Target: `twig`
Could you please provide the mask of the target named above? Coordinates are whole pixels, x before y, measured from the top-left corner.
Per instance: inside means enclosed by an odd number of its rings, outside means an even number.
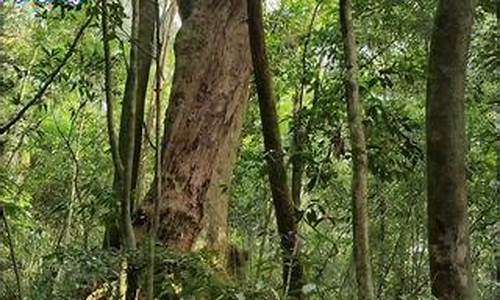
[[[32,129],[38,128],[40,124],[44,121],[45,117],[38,120],[28,125],[24,131],[22,132],[20,136],[17,144],[10,155],[8,160],[7,161],[6,166],[9,167],[14,159],[17,153],[23,145],[24,139],[29,133]]]
[[[144,129],[144,134],[147,141],[149,145],[152,149],[156,151],[157,148],[156,147],[151,138],[148,128],[147,124],[144,122],[143,121],[142,125]]]
[[[304,45],[302,56],[302,75],[299,94],[298,105],[299,109],[302,109],[305,87],[306,83],[307,57],[313,29],[314,24],[317,16],[318,16],[323,0],[318,0],[314,8],[312,16],[309,23],[307,36]]]
[[[56,130],[65,143],[65,145],[70,153],[72,160],[73,160],[76,167],[76,175],[78,178],[79,170],[79,163],[77,155],[71,144],[70,138],[71,132],[73,129],[73,123],[69,132],[68,136],[65,135],[60,127],[54,114],[53,113],[53,118],[56,129]],[[78,196],[78,198],[81,198],[80,195],[81,194],[78,185],[76,185],[76,189]]]

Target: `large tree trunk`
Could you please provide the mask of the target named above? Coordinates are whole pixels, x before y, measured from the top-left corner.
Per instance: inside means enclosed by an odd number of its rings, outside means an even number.
[[[223,235],[219,237],[208,237],[215,240],[224,239],[227,225],[227,197],[223,195],[230,177],[247,101],[250,71],[250,57],[244,0],[215,0],[179,1],[179,8],[182,19],[182,26],[177,35],[175,46],[176,63],[170,101],[166,116],[164,139],[162,147],[162,198],[159,204],[160,221],[157,236],[160,241],[171,248],[189,251],[200,238],[206,222],[204,217],[220,218],[221,230],[210,231],[206,234]],[[142,216],[136,220],[137,233],[145,234],[152,215],[155,192],[151,190],[142,208]],[[209,211],[211,207],[220,209],[220,214]]]
[[[473,20],[473,0],[439,0],[431,43],[427,89],[426,118],[427,161],[428,232],[429,238],[430,273],[432,292],[439,300],[473,299],[470,263],[465,167],[465,142],[464,100],[466,73],[467,55]]]
[[[304,297],[301,290],[303,283],[303,268],[299,259],[297,225],[295,212],[288,184],[278,123],[278,118],[275,103],[275,97],[272,79],[267,58],[263,22],[262,4],[261,0],[247,0],[248,6],[248,19],[249,33],[253,63],[256,84],[258,96],[266,156],[268,167],[269,180],[274,204],[283,255],[283,280],[286,292],[294,299],[300,299]]]
[[[369,243],[369,221],[367,205],[368,187],[368,163],[365,136],[363,124],[363,111],[359,95],[358,70],[355,35],[353,26],[352,7],[351,0],[340,0],[340,17],[344,48],[344,52],[346,71],[345,79],[347,103],[347,111],[352,152],[353,173],[352,186],[353,239],[355,266],[358,291],[358,299],[373,299],[374,296],[370,258]]]

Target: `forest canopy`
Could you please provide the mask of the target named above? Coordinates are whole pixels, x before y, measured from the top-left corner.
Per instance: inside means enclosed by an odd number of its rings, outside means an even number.
[[[491,300],[500,298],[500,0],[106,0],[0,0],[0,300],[188,299],[350,299]]]

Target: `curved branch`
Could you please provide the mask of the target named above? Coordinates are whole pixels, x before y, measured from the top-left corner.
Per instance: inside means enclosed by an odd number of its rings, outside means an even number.
[[[33,106],[41,102],[42,98],[49,87],[74,53],[79,41],[83,35],[84,31],[91,23],[93,16],[90,16],[81,28],[80,28],[68,50],[60,63],[52,72],[47,79],[40,88],[34,97],[12,118],[7,122],[0,127],[0,135],[5,133],[13,127],[17,122],[21,120],[27,111]]]

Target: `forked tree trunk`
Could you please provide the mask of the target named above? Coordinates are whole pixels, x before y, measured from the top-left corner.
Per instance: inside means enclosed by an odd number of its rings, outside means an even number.
[[[369,240],[369,221],[367,205],[368,191],[368,164],[365,135],[363,124],[363,110],[360,99],[359,93],[358,70],[355,35],[353,26],[352,5],[351,0],[340,0],[340,6],[339,4],[341,28],[343,37],[344,51],[344,57],[346,70],[345,79],[347,103],[347,113],[350,132],[350,136],[352,152],[352,168],[353,172],[352,183],[353,242],[355,266],[357,284],[358,300],[374,299],[374,294],[372,276],[372,270],[370,261]]]
[[[134,143],[131,186],[133,198],[131,200],[131,211],[134,210],[135,197],[141,160],[142,144],[145,105],[151,64],[154,51],[155,9],[155,4],[154,0],[133,0],[139,1],[138,24],[138,35],[137,39],[131,41],[132,45],[136,45],[138,47],[131,47],[130,54],[130,67],[136,60],[137,68],[136,72],[133,72],[129,69],[125,86],[125,94],[123,103],[120,123],[119,140],[119,147],[121,159],[125,160],[128,141],[128,128],[131,120],[130,115],[130,109],[126,102],[130,99],[134,99],[135,104],[135,118]],[[137,87],[134,88],[135,80]]]
[[[132,37],[130,55],[129,68],[125,85],[124,99],[122,105],[118,142],[119,159],[123,162],[127,159],[129,143],[132,148],[133,153],[131,169],[130,198],[130,212],[133,213],[136,200],[136,192],[142,156],[141,153],[143,130],[145,103],[152,57],[154,49],[153,44],[153,35],[155,27],[155,9],[154,0],[137,0],[139,5],[133,3],[132,7],[134,15],[132,19],[132,27],[137,27],[137,38]],[[120,238],[119,225],[113,220],[107,224],[104,246],[107,247],[119,248],[120,244]],[[113,188],[116,195],[122,190],[119,171],[115,168]],[[129,135],[130,122],[134,119],[134,135]],[[135,116],[131,118],[131,102],[135,103],[133,108]],[[133,144],[129,138],[133,138]]]
[[[303,281],[303,267],[299,259],[299,249],[296,216],[288,184],[278,123],[273,83],[266,52],[262,5],[262,0],[247,0],[249,33],[256,86],[258,95],[264,142],[270,185],[277,221],[283,255],[283,280],[286,294],[294,299],[303,299],[302,289]]]
[[[177,35],[174,47],[176,62],[170,100],[165,122],[165,130],[162,148],[162,195],[159,207],[160,222],[157,234],[158,239],[167,246],[175,249],[187,251],[192,249],[195,243],[200,239],[206,222],[203,217],[220,218],[221,229],[207,232],[208,238],[217,241],[224,238],[227,225],[227,198],[223,195],[229,181],[247,102],[250,71],[250,57],[244,0],[199,0],[197,1],[179,1],[179,8],[182,19],[182,26]],[[135,223],[138,236],[144,236],[153,214],[153,200],[156,194],[152,188],[142,208],[142,215]],[[218,215],[208,211],[211,207],[221,211]]]
[[[161,50],[158,54],[155,47],[154,53],[155,57],[154,60],[156,65],[156,57],[159,53],[160,57],[159,61],[160,65],[159,70],[161,70],[160,76],[160,90],[163,91],[165,86],[171,84],[171,71],[172,71],[167,63],[167,57],[170,52],[169,46],[171,41],[177,30],[175,22],[174,22],[178,12],[176,1],[172,0],[165,0],[163,8],[160,8],[160,14],[159,22],[156,22],[160,28],[161,40]],[[154,103],[156,96],[156,92],[151,95],[152,101],[145,112],[143,134],[140,159],[139,161],[137,174],[138,178],[135,187],[135,199],[139,202],[144,198],[144,192],[148,192],[146,185],[145,171],[144,168],[147,157],[147,153],[152,150],[157,151],[151,145],[152,143],[151,136],[155,129],[156,109]],[[156,76],[155,80],[152,86],[156,89],[157,81]],[[156,73],[156,66],[155,68],[155,75]]]
[[[427,169],[428,227],[430,266],[430,277],[433,295],[441,300],[454,300],[473,299],[470,259],[465,167],[465,134],[464,103],[467,57],[473,20],[474,0],[439,0],[431,43],[427,84],[426,117]]]

